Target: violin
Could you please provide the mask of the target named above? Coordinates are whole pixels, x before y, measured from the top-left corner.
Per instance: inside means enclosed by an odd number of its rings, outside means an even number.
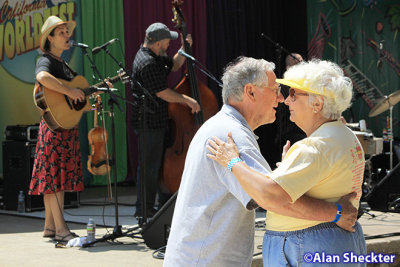
[[[88,158],[87,167],[90,173],[94,175],[104,175],[110,172],[111,170],[110,158],[107,152],[107,146],[108,134],[105,128],[98,126],[97,117],[97,113],[102,109],[102,104],[100,95],[97,95],[95,98],[96,109],[94,111],[94,128],[91,129],[88,134],[89,143],[91,148],[91,154]]]

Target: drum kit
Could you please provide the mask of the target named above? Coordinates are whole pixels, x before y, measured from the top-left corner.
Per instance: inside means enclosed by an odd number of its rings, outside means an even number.
[[[374,137],[372,133],[366,131],[363,119],[360,123],[348,123],[347,126],[352,129],[362,145],[366,158],[366,162],[363,189],[363,199],[368,201],[378,185],[382,184],[387,178],[391,176],[390,173],[393,169],[393,138],[390,134],[388,140],[390,143],[390,151],[389,153],[390,157],[389,170],[386,170],[386,174],[381,168],[374,169],[372,158],[376,155],[383,153],[383,138]],[[368,114],[369,117],[374,117],[388,110],[390,111],[389,124],[389,131],[393,134],[393,108],[400,100],[400,90],[399,90],[380,100]],[[400,202],[400,198],[395,201]]]

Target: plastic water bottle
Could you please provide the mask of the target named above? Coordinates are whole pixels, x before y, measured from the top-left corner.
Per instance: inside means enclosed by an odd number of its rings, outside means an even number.
[[[25,212],[25,197],[23,191],[19,191],[18,200],[18,206],[17,210],[20,214],[21,213]]]
[[[92,242],[95,241],[95,231],[96,227],[93,219],[91,218],[89,218],[89,221],[87,225],[87,240],[88,242]]]

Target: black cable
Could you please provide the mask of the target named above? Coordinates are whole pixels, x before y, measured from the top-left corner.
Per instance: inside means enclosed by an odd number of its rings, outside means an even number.
[[[166,246],[163,246],[163,247],[156,249],[152,254],[153,258],[158,259],[164,259],[165,255]]]

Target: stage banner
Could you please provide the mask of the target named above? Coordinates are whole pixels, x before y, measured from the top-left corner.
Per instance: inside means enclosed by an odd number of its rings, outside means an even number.
[[[33,98],[33,90],[35,79],[35,67],[37,58],[41,55],[39,44],[41,29],[44,22],[49,16],[54,15],[58,16],[64,20],[75,20],[78,26],[75,29],[73,38],[79,42],[81,38],[80,17],[80,0],[69,1],[55,0],[51,1],[41,0],[6,0],[1,2],[0,11],[0,75],[1,79],[0,90],[0,128],[3,132],[6,125],[31,125],[39,123],[40,116],[34,105]],[[82,58],[81,51],[75,49],[71,49],[63,54],[63,57],[75,71],[82,74]],[[3,160],[0,160],[0,172],[3,173]],[[4,141],[4,134],[0,133],[0,141]],[[3,158],[2,148],[0,148],[0,157]]]
[[[374,135],[380,137],[387,126],[387,122],[390,115],[388,110],[375,114],[378,107],[387,104],[382,102],[384,97],[395,93],[391,100],[400,101],[400,87],[400,38],[399,34],[400,26],[400,5],[398,0],[370,1],[347,0],[343,1],[333,0],[329,1],[307,0],[308,38],[308,58],[319,58],[331,60],[341,65],[346,75],[352,79],[354,88],[354,94],[351,108],[345,112],[345,118],[349,121],[357,122],[361,120],[366,120],[367,128],[373,131]],[[399,104],[395,104],[393,110],[393,120],[394,136],[399,137]]]

